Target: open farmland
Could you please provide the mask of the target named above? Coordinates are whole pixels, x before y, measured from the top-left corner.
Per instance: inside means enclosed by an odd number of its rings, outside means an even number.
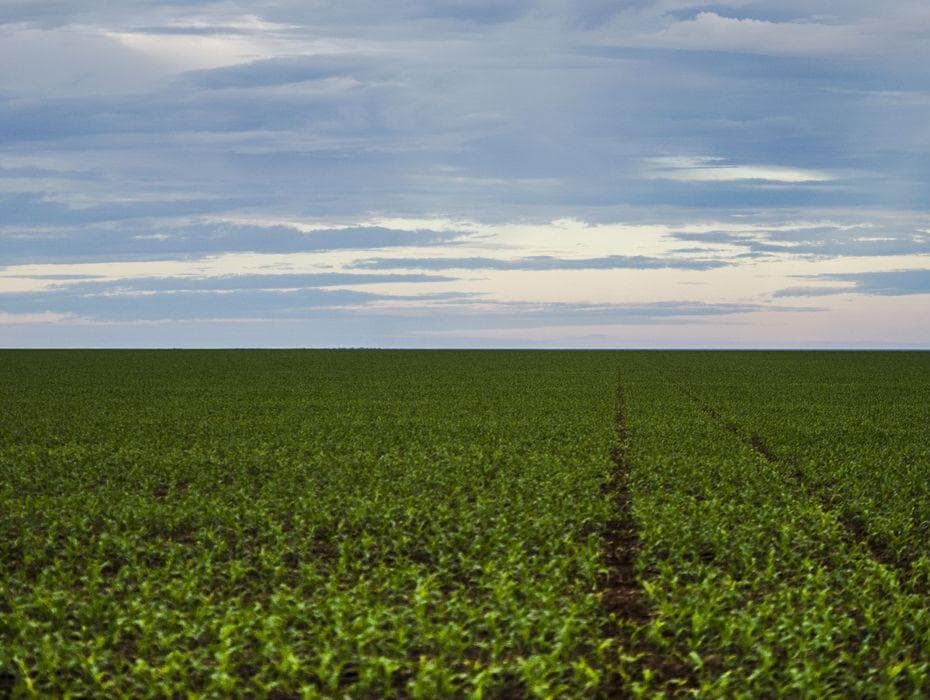
[[[0,695],[148,696],[152,695],[577,697],[652,694],[886,696],[930,693],[930,353],[796,353],[321,351],[9,351],[0,359]]]

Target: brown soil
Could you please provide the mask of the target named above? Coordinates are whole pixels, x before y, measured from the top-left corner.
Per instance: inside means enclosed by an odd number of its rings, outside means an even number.
[[[601,601],[608,621],[605,625],[604,636],[616,640],[615,648],[639,656],[639,664],[652,670],[654,680],[663,685],[675,679],[693,684],[692,671],[687,665],[659,653],[643,634],[635,633],[650,622],[653,612],[640,581],[637,566],[641,545],[637,524],[632,509],[633,502],[629,486],[631,466],[629,453],[630,433],[626,418],[623,386],[618,379],[616,399],[616,442],[611,452],[613,471],[610,479],[603,487],[610,496],[614,507],[614,516],[606,525],[604,536],[604,560],[608,570],[600,583],[602,594]],[[630,694],[618,674],[607,679],[598,696],[610,698],[626,697]]]

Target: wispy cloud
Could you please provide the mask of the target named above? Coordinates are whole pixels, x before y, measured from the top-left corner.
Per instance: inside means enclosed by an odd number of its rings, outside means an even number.
[[[139,294],[153,292],[164,292],[169,293],[194,291],[219,292],[242,290],[285,290],[318,287],[339,287],[378,284],[401,284],[443,282],[453,281],[457,278],[439,275],[330,272],[310,273],[244,274],[203,276],[182,275],[158,277],[141,276],[122,279],[102,279],[89,275],[34,275],[36,279],[53,280],[58,283],[48,287],[48,293],[65,292],[78,295],[105,294]]]
[[[632,45],[676,49],[754,53],[796,56],[835,56],[870,53],[877,47],[877,41],[867,29],[856,24],[809,20],[787,21],[772,21],[748,17],[723,16],[712,11],[703,11],[690,18],[672,22],[661,30],[636,36],[627,41]]]
[[[291,56],[265,59],[214,69],[187,72],[178,79],[182,83],[208,89],[251,88],[285,85],[366,74],[374,70],[377,63],[373,57],[348,54]]]
[[[0,312],[11,316],[41,318],[50,314],[62,319],[125,323],[149,321],[298,319],[331,318],[335,314],[345,314],[360,319],[391,318],[412,328],[423,327],[424,320],[428,318],[433,329],[537,327],[544,324],[581,325],[596,323],[622,323],[683,322],[759,312],[771,307],[759,304],[715,303],[677,301],[631,304],[605,304],[550,302],[503,302],[465,293],[431,293],[416,295],[381,294],[348,289],[329,289],[317,286],[274,288],[191,288],[182,282],[177,290],[159,286],[88,282],[75,285],[53,287],[50,291],[0,293]]]
[[[785,256],[819,258],[912,256],[930,254],[930,241],[922,229],[916,227],[887,226],[879,224],[846,225],[838,223],[825,222],[820,224],[808,224],[768,228],[756,226],[744,231],[675,232],[670,235],[678,241],[728,246],[749,257]]]
[[[10,293],[0,294],[0,308],[10,314],[30,314],[53,313],[84,319],[127,322],[135,321],[239,318],[304,317],[322,308],[339,307],[365,303],[375,299],[377,295],[351,290],[331,290],[316,288],[282,290],[263,290],[199,291],[181,290],[169,293],[129,293],[120,291],[79,293],[71,289],[59,289],[52,292]]]
[[[450,257],[384,258],[363,259],[352,263],[351,267],[359,269],[405,269],[450,270],[458,269],[481,270],[535,271],[554,270],[665,269],[710,270],[726,266],[731,263],[718,259],[704,258],[659,257],[613,255],[596,258],[559,258],[551,256],[535,256],[513,259],[502,259],[483,257],[460,258]]]
[[[757,181],[798,184],[827,182],[836,178],[828,172],[772,165],[743,165],[727,163],[724,158],[706,157],[659,157],[646,160],[647,167],[645,173],[648,177],[686,182],[726,182]]]
[[[423,230],[412,231],[374,227],[354,227],[306,232],[284,225],[264,226],[204,223],[152,225],[146,221],[139,224],[125,223],[118,226],[89,226],[78,229],[29,231],[12,229],[0,237],[0,258],[6,265],[30,263],[122,260],[152,260],[203,256],[237,252],[276,253],[319,252],[339,250],[368,250],[395,247],[427,247],[450,244],[463,238],[464,234]],[[98,217],[96,213],[88,215],[89,223],[95,223]]]
[[[791,287],[780,290],[774,295],[778,297],[806,297],[829,296],[840,294],[856,294],[886,296],[902,296],[930,294],[930,269],[907,269],[875,272],[839,273],[826,273],[809,277],[814,281],[826,283],[815,286]]]

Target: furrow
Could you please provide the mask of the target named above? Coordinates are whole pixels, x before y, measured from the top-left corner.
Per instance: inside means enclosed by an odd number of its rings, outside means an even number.
[[[649,618],[649,609],[642,595],[643,591],[637,576],[636,565],[640,549],[639,534],[633,514],[630,490],[629,434],[625,416],[625,405],[622,385],[618,385],[616,399],[616,443],[611,451],[613,470],[610,481],[606,485],[614,505],[614,518],[608,522],[605,537],[605,560],[607,572],[604,582],[603,604],[613,617],[639,624],[647,622]]]
[[[633,512],[633,499],[630,486],[632,464],[630,457],[630,433],[626,417],[626,402],[621,379],[618,375],[615,404],[615,420],[616,440],[611,452],[613,468],[611,477],[604,487],[612,500],[614,516],[606,525],[604,537],[604,558],[606,573],[601,581],[602,605],[606,614],[605,637],[614,641],[614,650],[628,657],[637,657],[639,666],[648,668],[651,675],[659,684],[663,678],[682,676],[681,665],[672,663],[647,637],[645,630],[652,620],[654,612],[647,598],[639,575],[637,562],[642,551],[638,525]],[[624,679],[615,665],[601,690],[602,697],[623,697],[629,694],[628,679]]]

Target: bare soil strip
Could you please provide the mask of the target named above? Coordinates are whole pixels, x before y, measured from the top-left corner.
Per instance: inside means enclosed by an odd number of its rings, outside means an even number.
[[[636,565],[640,549],[639,535],[632,511],[632,500],[629,487],[630,464],[629,459],[629,434],[625,414],[625,403],[622,385],[618,383],[615,414],[616,442],[611,451],[613,473],[605,488],[610,495],[614,506],[614,516],[606,525],[604,540],[605,551],[604,558],[608,570],[602,585],[603,593],[602,604],[613,617],[637,624],[647,623],[651,613],[644,598],[642,588],[637,578]]]
[[[676,679],[687,681],[692,677],[691,669],[660,654],[642,632],[652,619],[653,612],[637,574],[637,563],[641,547],[638,529],[632,508],[633,503],[630,488],[630,432],[627,423],[625,397],[621,379],[618,375],[615,405],[615,419],[616,441],[611,451],[613,471],[604,488],[611,498],[614,508],[614,517],[606,523],[604,537],[604,559],[607,571],[600,583],[602,605],[606,613],[604,636],[615,641],[617,649],[638,657],[641,668],[648,668],[657,681]],[[618,674],[606,679],[600,695],[610,698],[629,696],[629,691]]]

